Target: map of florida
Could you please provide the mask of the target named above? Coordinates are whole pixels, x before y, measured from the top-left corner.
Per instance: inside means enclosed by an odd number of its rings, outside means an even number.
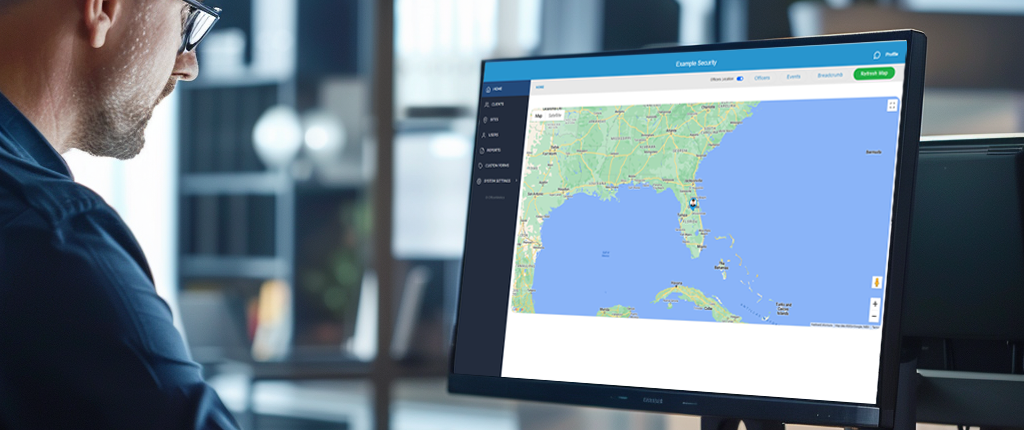
[[[532,121],[528,123],[523,183],[519,206],[513,284],[512,311],[534,314],[533,287],[535,261],[544,248],[541,236],[542,226],[552,211],[577,194],[596,196],[602,200],[614,199],[620,186],[630,189],[651,187],[658,192],[671,192],[679,202],[678,231],[693,258],[699,257],[707,234],[703,227],[699,202],[701,182],[696,176],[701,161],[719,145],[724,135],[733,130],[749,115],[758,102],[722,102],[710,103],[616,106],[565,108],[563,118],[557,121]],[[608,309],[618,315],[629,314],[625,309]],[[544,112],[531,112],[531,117]]]

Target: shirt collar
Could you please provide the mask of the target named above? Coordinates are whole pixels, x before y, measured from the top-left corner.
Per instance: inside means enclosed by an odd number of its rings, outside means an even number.
[[[13,142],[14,147],[10,149],[16,152],[19,158],[42,167],[48,171],[69,179],[73,179],[71,171],[63,158],[37,129],[4,95],[0,92],[0,132],[8,135]]]

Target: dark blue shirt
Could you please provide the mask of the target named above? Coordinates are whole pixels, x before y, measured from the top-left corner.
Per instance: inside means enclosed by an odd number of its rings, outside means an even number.
[[[149,267],[140,247],[118,214],[91,190],[74,182],[67,165],[36,128],[0,93],[0,429],[194,429],[238,428],[236,423],[212,389],[203,381],[199,366],[191,360],[174,325],[169,307],[156,293]]]

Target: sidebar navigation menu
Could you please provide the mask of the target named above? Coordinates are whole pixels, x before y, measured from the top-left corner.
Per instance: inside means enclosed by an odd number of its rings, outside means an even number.
[[[515,238],[515,225],[525,139],[530,81],[484,83],[478,111],[468,218],[466,249],[474,249],[474,253],[464,255],[459,315],[458,350],[454,359],[456,373],[492,376],[500,376],[500,367],[504,338],[495,338],[494,333],[505,333],[506,313],[492,311],[507,306]]]

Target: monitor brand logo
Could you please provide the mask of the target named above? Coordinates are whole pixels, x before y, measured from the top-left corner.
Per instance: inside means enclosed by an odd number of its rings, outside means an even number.
[[[663,404],[663,399],[661,398],[654,398],[644,397],[643,400],[644,403],[659,404]]]

